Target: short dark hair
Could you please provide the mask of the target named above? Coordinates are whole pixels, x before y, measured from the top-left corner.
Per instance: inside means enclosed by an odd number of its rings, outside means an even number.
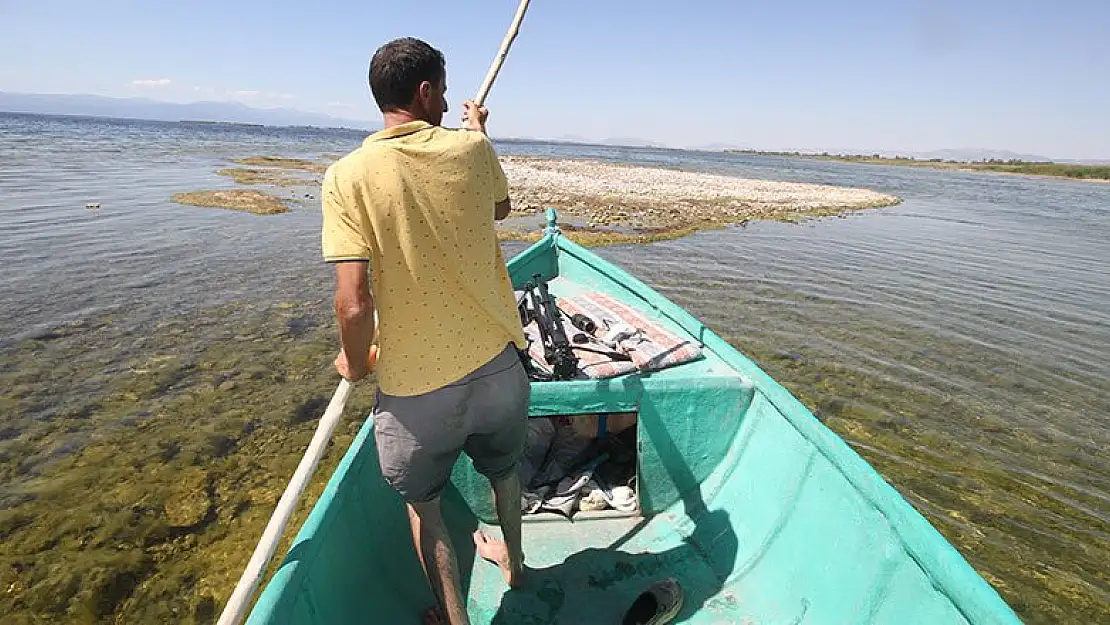
[[[423,81],[435,82],[444,79],[446,74],[445,59],[442,53],[425,42],[415,38],[407,37],[390,41],[377,50],[370,61],[369,80],[372,93],[381,111],[408,107],[412,102],[418,87]]]

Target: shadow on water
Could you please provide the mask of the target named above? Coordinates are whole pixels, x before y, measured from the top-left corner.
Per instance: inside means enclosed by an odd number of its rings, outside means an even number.
[[[705,608],[721,613],[717,617],[728,619],[737,602],[721,590],[734,567],[738,550],[738,540],[727,511],[710,510],[702,498],[698,483],[673,441],[658,419],[641,414],[640,428],[648,428],[662,458],[677,459],[666,467],[681,495],[685,517],[694,525],[693,532],[686,533],[674,527],[662,527],[671,515],[666,513],[643,519],[611,545],[600,548],[589,548],[572,554],[559,564],[539,569],[529,569],[524,588],[506,592],[492,622],[499,625],[526,623],[593,623],[611,625],[619,622],[637,596],[655,582],[671,577],[677,579],[684,592],[683,606],[675,622],[687,622]],[[629,548],[645,549],[638,553],[623,551]],[[661,550],[649,550],[653,545],[666,545]]]

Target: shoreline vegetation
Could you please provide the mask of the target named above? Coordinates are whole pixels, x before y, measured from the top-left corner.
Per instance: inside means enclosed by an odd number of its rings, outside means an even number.
[[[948,159],[921,159],[903,156],[888,157],[877,154],[870,155],[765,151],[751,150],[724,150],[728,153],[762,156],[773,156],[836,161],[854,163],[933,168],[945,170],[1004,173],[1038,176],[1059,177],[1081,180],[1095,180],[1110,181],[1110,164],[1061,163],[1052,161],[1026,161],[1018,159],[993,159],[977,161],[964,161]]]
[[[564,234],[582,245],[594,246],[625,243],[644,243],[681,237],[698,231],[743,225],[753,220],[774,220],[795,223],[809,218],[842,215],[848,212],[897,205],[902,199],[870,190],[814,184],[747,179],[667,168],[625,165],[585,159],[502,156],[501,161],[510,183],[513,213],[497,226],[500,240],[535,241],[541,234],[537,215],[550,206],[561,212]],[[271,187],[316,187],[333,156],[329,154],[319,161],[271,156],[252,156],[232,161],[241,167],[219,169],[215,172],[241,185],[263,185]],[[265,191],[236,189],[181,193],[172,197],[176,203],[213,206],[265,215],[286,212],[281,198]]]

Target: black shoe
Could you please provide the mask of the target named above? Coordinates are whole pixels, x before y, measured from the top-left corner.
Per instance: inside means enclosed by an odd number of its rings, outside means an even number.
[[[682,606],[684,595],[682,588],[673,577],[653,584],[636,599],[625,614],[621,625],[661,625],[671,622],[678,614]]]

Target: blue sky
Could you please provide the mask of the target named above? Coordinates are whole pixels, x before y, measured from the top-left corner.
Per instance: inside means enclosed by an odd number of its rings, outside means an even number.
[[[1110,158],[1110,10],[1105,0],[1061,0],[1055,3],[1014,0],[809,0],[779,1],[533,0],[526,22],[490,98],[491,130],[498,136],[564,137],[638,137],[678,147],[723,143],[763,149],[923,151],[967,147],[1014,150],[1060,158]],[[366,87],[367,61],[378,44],[406,34],[426,39],[447,54],[453,123],[457,123],[457,102],[475,93],[512,17],[518,0],[356,2],[267,0],[168,2],[0,0],[0,90],[147,97],[168,101],[235,100],[254,106],[285,106],[357,119],[380,119]]]

